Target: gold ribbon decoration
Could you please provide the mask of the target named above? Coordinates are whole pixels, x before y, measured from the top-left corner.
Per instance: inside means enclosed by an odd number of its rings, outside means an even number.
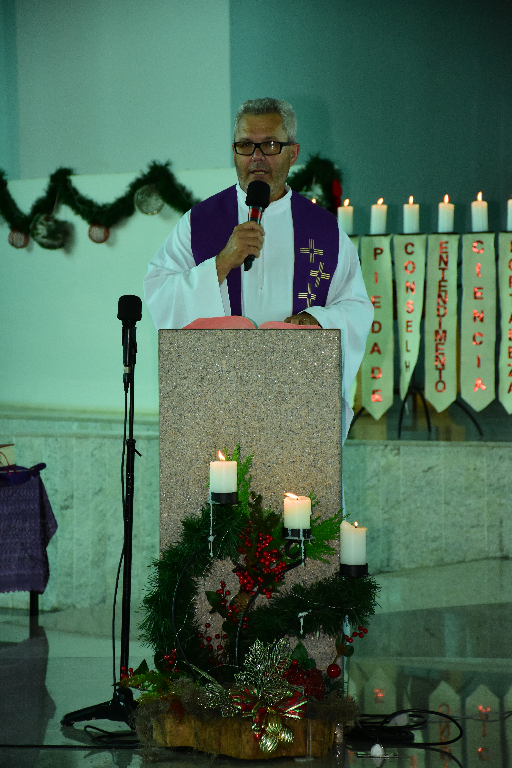
[[[293,732],[283,723],[283,716],[295,719],[301,719],[305,716],[306,698],[301,691],[288,691],[289,695],[268,707],[264,705],[255,686],[251,685],[246,685],[241,688],[230,689],[230,693],[234,706],[241,711],[242,717],[253,717],[252,729],[262,751],[267,754],[271,754],[281,744],[286,747],[293,743]]]

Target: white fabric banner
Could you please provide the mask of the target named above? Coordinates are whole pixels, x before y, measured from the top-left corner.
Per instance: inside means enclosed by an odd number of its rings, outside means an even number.
[[[365,354],[361,365],[362,379],[362,404],[375,419],[379,419],[393,403],[394,374],[393,365],[394,350],[393,327],[393,284],[390,242],[392,235],[376,235],[361,237],[361,263],[364,282],[375,311],[374,320],[368,337]]]
[[[351,386],[349,402],[350,407],[354,410],[355,401],[358,385],[358,377],[357,374]],[[349,235],[349,237],[359,255],[360,237],[356,235]]]
[[[420,324],[423,307],[426,251],[426,235],[421,234],[394,235],[393,244],[397,298],[397,312],[400,354],[400,397],[402,401],[406,398],[411,378],[418,359],[420,340]]]
[[[501,232],[499,236],[499,288],[501,323],[501,336],[499,366],[499,399],[508,414],[512,414],[512,232]]]
[[[495,354],[496,332],[496,278],[494,233],[464,234],[462,240],[462,280],[463,290],[461,320],[461,396],[476,412],[480,411],[495,399]]]
[[[425,310],[425,396],[438,412],[445,410],[456,399],[457,389],[457,353],[456,345],[457,323],[457,269],[459,234],[434,234],[428,236],[427,279]]]

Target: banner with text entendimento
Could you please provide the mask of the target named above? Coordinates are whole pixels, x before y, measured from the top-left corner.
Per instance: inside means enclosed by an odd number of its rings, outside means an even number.
[[[461,397],[476,411],[482,411],[495,397],[495,353],[496,331],[496,277],[494,233],[464,234],[462,240],[462,280],[463,292],[461,312],[461,352],[460,356],[461,384]]]
[[[411,378],[418,359],[420,340],[420,323],[423,309],[426,251],[426,234],[421,234],[394,235],[393,244],[397,298],[397,313],[400,354],[400,397],[402,401],[406,398]]]
[[[457,347],[456,343],[457,325],[457,271],[458,249],[460,236],[456,234],[433,234],[428,236],[427,269],[427,281],[425,307],[425,396],[438,412],[445,410],[456,399],[457,389]]]
[[[512,232],[500,232],[499,237],[499,269],[498,276],[501,322],[501,337],[499,363],[499,399],[508,414],[512,414]]]
[[[394,346],[393,335],[393,287],[391,253],[390,244],[392,235],[375,235],[361,237],[361,265],[364,282],[375,311],[373,323],[367,341],[366,348],[361,367],[362,387],[362,404],[375,419],[379,419],[393,403],[394,372],[393,367]]]

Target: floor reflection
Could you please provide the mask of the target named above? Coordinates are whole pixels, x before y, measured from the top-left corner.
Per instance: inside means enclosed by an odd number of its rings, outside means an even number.
[[[482,641],[471,647],[480,649],[481,656],[446,656],[447,647],[438,640],[443,635],[446,617],[436,613],[434,623],[423,621],[416,612],[376,616],[364,648],[362,643],[347,665],[346,676],[349,690],[358,700],[362,714],[375,717],[406,709],[421,709],[449,715],[459,722],[465,732],[463,738],[455,744],[447,744],[458,733],[455,725],[434,715],[428,716],[426,727],[414,732],[415,743],[403,745],[387,735],[382,744],[387,756],[381,763],[385,768],[441,768],[461,765],[465,768],[478,768],[484,763],[501,768],[511,768],[512,726],[512,662],[508,656],[510,634],[507,628],[510,606],[502,605],[489,622],[483,605],[479,610],[458,608],[459,626],[469,627]],[[58,631],[56,615],[52,614],[52,629],[41,629],[37,637],[29,638],[28,616],[19,611],[0,611],[0,671],[2,686],[0,701],[0,765],[4,768],[71,768],[76,765],[137,767],[146,764],[136,749],[96,749],[81,723],[72,728],[61,728],[60,720],[66,712],[107,699],[111,694],[112,673],[111,644],[109,637],[91,637],[67,631]],[[348,734],[346,741],[336,744],[326,760],[316,761],[324,766],[371,768],[379,763],[366,756],[372,745],[371,741],[357,741]],[[162,751],[158,765],[195,766],[204,762],[204,755],[174,751]],[[130,651],[130,662],[137,665],[148,651],[133,642]],[[99,721],[95,724],[110,731],[127,731],[123,723]],[[221,768],[237,765],[236,761],[220,757],[214,762]],[[297,761],[284,759],[267,761],[283,767],[295,765]],[[438,743],[438,747],[426,748],[428,743]],[[45,614],[41,614],[41,625],[45,624]]]

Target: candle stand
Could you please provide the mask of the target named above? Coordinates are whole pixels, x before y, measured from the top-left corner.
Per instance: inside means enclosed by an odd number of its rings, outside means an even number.
[[[311,528],[290,528],[282,526],[282,538],[287,540],[287,544],[285,546],[285,551],[288,557],[291,557],[290,550],[294,543],[301,543],[301,549],[302,567],[305,567],[305,561],[304,540],[312,540],[311,532]]]
[[[368,576],[368,563],[355,565],[343,564],[341,563],[339,567],[339,575],[343,577],[356,578],[362,578]]]

